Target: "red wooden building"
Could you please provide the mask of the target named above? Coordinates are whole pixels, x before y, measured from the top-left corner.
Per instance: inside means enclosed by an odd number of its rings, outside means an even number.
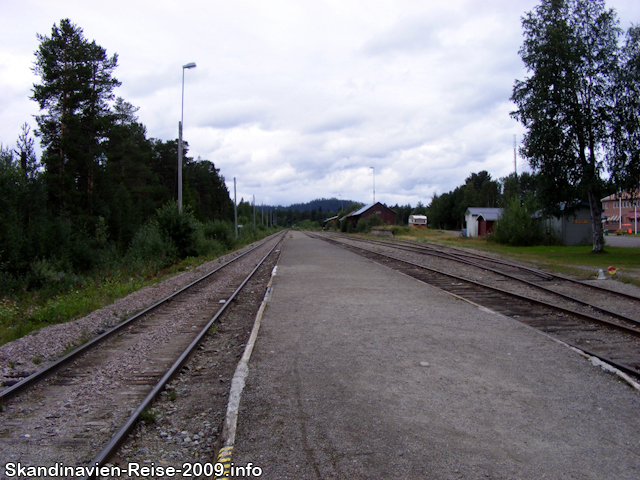
[[[379,202],[374,203],[376,204],[369,205],[347,215],[346,220],[355,226],[360,219],[365,219],[372,215],[376,215],[381,219],[384,224],[395,225],[396,223],[396,212],[395,212]]]

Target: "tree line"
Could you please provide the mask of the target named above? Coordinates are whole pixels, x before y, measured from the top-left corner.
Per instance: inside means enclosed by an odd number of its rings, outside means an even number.
[[[64,18],[48,35],[40,35],[33,68],[40,81],[33,86],[31,98],[42,109],[35,119],[38,127],[34,131],[25,123],[14,147],[0,144],[0,293],[41,286],[45,282],[71,284],[85,273],[119,262],[152,257],[163,263],[190,254],[207,252],[226,242],[232,231],[233,207],[223,177],[211,161],[187,157],[188,145],[185,141],[184,175],[185,215],[178,216],[176,206],[178,141],[148,138],[146,129],[136,115],[138,109],[113,93],[120,83],[114,76],[118,55],[108,56],[105,49],[85,37],[82,29]],[[42,149],[40,159],[36,156],[35,139],[39,139]],[[191,239],[189,248],[180,243],[184,238]]]
[[[503,208],[515,199],[522,205],[526,205],[529,210],[534,210],[542,206],[537,199],[537,176],[527,172],[518,175],[514,173],[495,181],[487,171],[469,174],[464,183],[453,190],[439,195],[434,194],[426,210],[430,226],[440,229],[461,230],[464,226],[464,214],[468,207]]]

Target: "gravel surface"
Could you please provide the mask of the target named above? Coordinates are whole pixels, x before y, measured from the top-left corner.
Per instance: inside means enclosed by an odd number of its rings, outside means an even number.
[[[220,319],[214,332],[205,339],[198,351],[185,367],[181,373],[154,404],[152,411],[153,421],[139,423],[133,433],[121,448],[117,456],[109,463],[121,466],[134,462],[143,465],[173,466],[180,469],[185,462],[198,463],[215,462],[214,454],[226,412],[230,383],[252,328],[257,311],[263,299],[270,276],[279,255],[279,250],[259,270],[231,307]],[[164,478],[150,476],[147,478]]]
[[[220,291],[225,299],[273,244],[273,240],[240,259],[205,281],[198,295],[187,300],[181,296],[140,320],[120,334],[75,362],[74,367],[55,376],[9,402],[0,414],[0,443],[5,461],[18,461],[31,465],[52,465],[56,462],[62,462],[66,465],[88,464],[129,416],[155,383],[219,307]],[[239,277],[238,283],[232,282],[232,277]],[[180,288],[175,283],[168,288]]]
[[[27,376],[57,359],[71,346],[77,346],[107,330],[127,318],[162,299],[199,278],[209,271],[252,247],[252,244],[242,249],[181,273],[159,283],[146,287],[84,317],[70,322],[48,326],[19,339],[0,346],[0,383],[13,379],[17,376]]]

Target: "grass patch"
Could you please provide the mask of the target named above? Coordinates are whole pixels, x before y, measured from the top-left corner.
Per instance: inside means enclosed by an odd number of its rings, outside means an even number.
[[[95,280],[86,282],[77,289],[59,294],[48,298],[44,297],[38,292],[26,292],[20,300],[3,299],[5,304],[12,303],[10,311],[4,310],[0,316],[0,344],[7,343],[48,325],[61,323],[84,316],[96,309],[100,308],[141,288],[154,282],[154,277],[146,278],[126,276],[127,271],[120,271],[101,281]]]
[[[153,410],[152,408],[148,407],[147,406],[140,414],[139,420],[143,421],[146,424],[155,424],[157,421],[157,415]]]

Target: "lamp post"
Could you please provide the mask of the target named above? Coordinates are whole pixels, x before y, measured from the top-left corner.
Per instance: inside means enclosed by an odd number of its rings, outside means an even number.
[[[373,175],[373,204],[377,203],[375,201],[375,167],[369,167],[372,169]]]
[[[191,62],[183,66],[182,87],[181,119],[179,123],[179,133],[178,156],[178,205],[179,213],[182,214],[182,169],[183,147],[182,135],[183,123],[184,97],[184,73],[185,69],[195,68],[196,66],[195,62]]]

